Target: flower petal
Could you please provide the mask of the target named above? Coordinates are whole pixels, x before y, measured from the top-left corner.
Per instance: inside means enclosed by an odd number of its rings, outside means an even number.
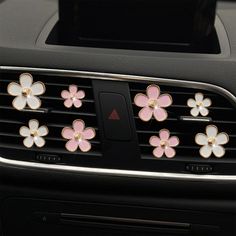
[[[73,100],[69,98],[68,100],[67,98],[64,102],[65,107],[70,108],[73,106]]]
[[[204,95],[201,93],[197,93],[196,92],[195,97],[196,102],[202,102],[204,98]]]
[[[158,147],[153,150],[153,155],[158,158],[161,158],[164,154],[164,149],[160,147]]]
[[[198,107],[193,107],[195,108],[192,108],[190,112],[192,116],[197,117],[198,116],[200,111]]]
[[[217,146],[219,145],[213,147],[213,152],[216,157],[219,158],[223,157],[225,154],[225,149],[221,146]]]
[[[69,140],[66,144],[66,146],[65,146],[67,150],[71,152],[75,152],[78,148],[78,142],[74,140]]]
[[[90,142],[89,142],[86,140],[81,140],[83,141],[79,142],[79,144],[78,144],[81,151],[84,152],[89,152],[87,151],[91,150],[91,146]]]
[[[165,107],[163,108],[168,107],[172,104],[173,100],[172,102],[172,97],[168,94],[164,94],[160,96],[157,101],[158,101],[158,103],[160,107]]]
[[[227,133],[221,132],[223,133],[218,134],[216,137],[216,141],[218,145],[223,145],[228,143],[229,141],[229,137]]]
[[[61,97],[65,99],[70,99],[71,97],[71,95],[69,91],[65,90],[64,89],[61,93]]]
[[[168,141],[170,147],[175,147],[179,145],[179,138],[175,136],[171,137],[170,137]]]
[[[151,98],[156,99],[158,98],[160,94],[160,90],[159,86],[153,84],[153,85],[148,86],[147,89],[147,95],[149,99]]]
[[[209,114],[209,110],[208,109],[204,107],[200,107],[199,111],[202,116],[207,116]]]
[[[31,96],[27,98],[27,103],[30,108],[34,110],[35,110],[41,107],[41,101],[38,97],[34,96]]]
[[[37,131],[39,127],[39,123],[38,120],[34,119],[31,119],[29,122],[29,127],[30,131]]]
[[[75,95],[76,98],[79,99],[83,99],[85,96],[85,92],[83,90],[79,90]]]
[[[46,142],[45,143],[45,139],[39,136],[35,137],[34,138],[34,142],[36,146],[40,148],[44,146]]]
[[[154,109],[154,116],[156,120],[161,122],[162,121],[166,120],[168,116],[168,115],[165,109],[161,108],[156,108],[158,109]]]
[[[136,95],[134,99],[134,102],[136,106],[140,107],[144,107],[148,105],[148,100],[149,100],[147,96],[143,94],[140,93]]]
[[[24,146],[28,148],[31,148],[33,146],[34,142],[34,140],[32,136],[28,136],[30,137],[26,137],[23,142]]]
[[[74,120],[73,124],[73,128],[75,132],[83,132],[84,128],[85,128],[85,124],[83,120],[77,119],[79,120]]]
[[[216,137],[218,133],[218,128],[217,127],[213,125],[210,125],[206,127],[206,133],[208,137]]]
[[[159,135],[161,140],[163,141],[167,141],[169,139],[170,135],[170,134],[169,130],[165,129],[161,129],[163,130],[160,130]]]
[[[201,133],[200,133],[196,135],[195,138],[195,142],[199,145],[204,146],[202,145],[207,145],[208,143],[208,139],[206,135]]]
[[[176,155],[176,151],[171,147],[169,147],[165,148],[165,151],[164,151],[167,158],[172,158]]]
[[[96,134],[95,130],[92,128],[86,128],[82,133],[84,139],[89,140],[94,138]]]
[[[41,95],[45,93],[46,90],[45,85],[41,82],[35,82],[31,87],[32,94],[38,96],[36,95]]]
[[[78,89],[77,85],[70,85],[69,88],[69,92],[73,95],[75,95],[77,93]]]
[[[27,99],[23,96],[21,95],[17,97],[13,100],[12,104],[14,108],[18,110],[22,110],[26,107],[27,101]]]
[[[148,107],[146,107],[142,108],[139,112],[139,115],[140,119],[146,122],[151,120],[153,114],[153,110],[152,109]]]
[[[82,104],[81,100],[77,99],[76,100],[75,99],[73,103],[76,108],[80,108],[82,105]]]
[[[32,134],[30,134],[30,129],[28,127],[24,126],[22,126],[19,131],[20,135],[24,137],[28,137]]]
[[[73,139],[74,137],[74,133],[75,133],[73,129],[69,127],[65,127],[64,129],[63,127],[62,133],[62,137],[66,139]]]
[[[212,155],[212,151],[213,151],[211,146],[207,145],[203,146],[200,150],[200,155],[204,158],[208,158]]]
[[[189,107],[193,108],[197,106],[196,103],[196,101],[195,100],[191,98],[192,99],[188,99],[187,104]]]
[[[203,100],[203,104],[205,107],[209,107],[213,104],[212,103],[211,99],[207,98]]]
[[[43,137],[44,136],[48,135],[49,131],[47,127],[46,126],[43,126],[39,127],[38,131],[38,135]]]
[[[31,88],[31,86],[33,82],[33,76],[31,74],[27,73],[23,73],[22,75],[21,73],[19,80],[20,80],[20,84],[22,88]]]
[[[18,96],[22,94],[22,87],[18,84],[14,82],[13,82],[9,84],[7,88],[8,93],[13,96]]]
[[[160,145],[160,138],[156,136],[152,136],[149,140],[149,144],[154,147],[159,147]]]

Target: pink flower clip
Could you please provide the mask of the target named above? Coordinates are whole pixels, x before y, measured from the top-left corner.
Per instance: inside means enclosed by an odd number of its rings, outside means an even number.
[[[155,119],[160,122],[166,120],[168,116],[167,110],[163,109],[169,107],[172,103],[172,99],[171,95],[167,94],[164,94],[160,95],[160,90],[159,86],[155,85],[151,85],[147,87],[146,93],[147,95],[140,93],[135,96],[134,101],[135,105],[142,108],[139,113],[139,115],[140,119],[146,122],[151,120],[151,119],[153,115]]]
[[[74,105],[76,108],[80,108],[82,105],[82,103],[81,98],[82,100],[85,96],[85,92],[83,90],[79,90],[78,92],[78,87],[75,85],[70,85],[69,87],[69,91],[65,90],[64,89],[61,93],[61,97],[66,100],[64,102],[65,107],[70,108]]]
[[[71,152],[75,152],[78,148],[83,152],[87,152],[90,151],[91,147],[91,143],[87,140],[90,140],[94,138],[96,134],[95,130],[92,128],[85,128],[85,124],[83,120],[74,120],[73,125],[72,123],[72,128],[68,127],[63,128],[62,133],[62,137],[68,140],[69,140],[66,144],[66,149]]]
[[[168,158],[173,158],[176,154],[176,152],[174,148],[172,147],[175,147],[179,145],[179,138],[175,136],[170,137],[170,133],[169,130],[165,129],[161,129],[159,133],[159,137],[155,136],[152,136],[149,141],[150,145],[156,148],[153,151],[153,155],[158,158],[160,158],[164,155]]]

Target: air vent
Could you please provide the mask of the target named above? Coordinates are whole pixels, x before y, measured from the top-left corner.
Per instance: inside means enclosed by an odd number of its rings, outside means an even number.
[[[41,81],[46,86],[46,92],[40,97],[42,104],[40,108],[36,110],[29,109],[27,108],[21,111],[16,110],[12,105],[12,102],[14,98],[7,93],[7,87],[11,82],[15,82],[19,83],[19,77],[23,72],[16,72],[12,73],[8,72],[1,73],[0,98],[0,156],[10,158],[17,160],[30,161],[57,162],[61,164],[68,164],[72,165],[84,159],[88,160],[91,158],[101,157],[99,134],[95,110],[95,106],[93,94],[92,81],[87,79],[75,78],[47,75],[32,74],[34,82]],[[77,119],[80,119],[84,121],[87,127],[93,127],[96,132],[96,137],[90,141],[92,148],[89,152],[83,152],[79,151],[73,152],[66,151],[65,145],[67,140],[63,139],[61,134],[63,127],[72,127],[72,122]],[[23,126],[27,126],[30,119],[37,119],[41,125],[45,125],[49,128],[49,133],[45,138],[46,144],[42,149],[35,146],[27,149],[23,144],[24,139],[19,133],[19,129]],[[69,89],[69,85],[77,85],[79,89],[83,90],[86,96],[82,101],[83,106],[78,109],[74,107],[69,109],[64,106],[64,100],[61,96],[61,91]]]
[[[173,100],[172,105],[167,108],[168,118],[162,122],[158,122],[152,117],[150,121],[146,122],[142,121],[139,116],[139,112],[141,108],[133,104],[134,115],[141,154],[141,158],[147,160],[157,160],[159,166],[164,165],[167,171],[174,171],[180,164],[181,168],[185,165],[185,171],[200,172],[213,172],[218,173],[222,172],[225,167],[225,164],[236,163],[236,116],[235,107],[223,96],[213,92],[199,89],[185,88],[173,86],[168,86],[161,84],[153,83],[160,86],[161,94],[170,94]],[[212,155],[208,158],[204,158],[200,155],[199,151],[201,147],[195,141],[196,134],[201,133],[206,133],[206,126],[213,125],[217,127],[219,132],[224,132],[228,134],[229,138],[229,142],[224,146],[225,150],[225,156],[218,158]],[[160,158],[156,158],[153,154],[154,147],[150,145],[149,141],[151,136],[159,136],[159,131],[163,129],[168,129],[170,132],[170,136],[177,136],[180,141],[179,145],[175,147],[176,155],[174,158],[168,158],[164,155]],[[188,99],[193,98],[194,100],[196,93],[202,93],[205,98],[211,99],[212,105],[208,107],[209,113],[206,117],[199,115],[198,117],[194,117],[190,114],[191,108],[187,106]],[[149,84],[145,83],[130,83],[131,96],[133,100],[138,93],[146,94],[147,86],[153,84],[151,81]],[[228,173],[233,173],[235,169],[228,164],[227,169]],[[181,172],[185,172],[183,168]]]
[[[48,168],[88,172],[95,172],[111,174],[153,176],[182,178],[186,174],[195,173],[190,177],[199,178],[199,174],[204,174],[221,177],[221,175],[228,176],[235,178],[236,154],[236,116],[233,95],[217,86],[188,82],[159,79],[142,77],[104,74],[85,72],[79,72],[30,68],[3,68],[0,77],[0,153],[1,161],[8,164],[16,164],[29,167]],[[27,72],[33,76],[34,82],[40,81],[46,86],[46,92],[38,96],[41,100],[41,106],[34,110],[28,105],[22,110],[17,110],[19,104],[12,104],[15,91],[9,93],[9,86],[13,82],[19,83],[19,77]],[[40,126],[47,126],[49,133],[43,137],[47,143],[40,148],[35,145],[27,148],[25,144],[23,134],[19,131],[22,126],[27,126],[31,119],[37,119]],[[96,131],[96,136],[88,140],[91,145],[91,149],[86,151],[80,146],[73,152],[74,146],[66,146],[68,135],[77,143],[87,138],[80,132],[76,132],[63,128],[72,127],[74,120],[83,120],[86,127],[92,127],[89,132],[91,137]],[[62,91],[69,90],[70,84],[85,92],[85,97],[81,96],[82,106],[78,108],[74,107],[68,108],[64,104],[66,96],[61,97]],[[147,106],[152,115],[146,113],[140,116],[140,110]],[[154,114],[159,107],[164,107],[164,112]],[[191,108],[197,104],[197,111]],[[22,95],[27,96],[28,89]],[[33,132],[30,136],[39,136]],[[41,165],[34,164],[40,161]],[[207,136],[207,131],[212,133]]]

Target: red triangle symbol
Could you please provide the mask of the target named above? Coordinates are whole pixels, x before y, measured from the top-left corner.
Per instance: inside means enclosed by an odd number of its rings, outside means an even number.
[[[107,119],[112,120],[120,120],[120,117],[116,109],[113,109],[113,110],[109,116],[109,118]]]

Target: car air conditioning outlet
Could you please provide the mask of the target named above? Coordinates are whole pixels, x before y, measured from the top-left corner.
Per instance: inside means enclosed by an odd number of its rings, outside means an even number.
[[[194,178],[204,178],[209,175],[219,179],[226,176],[230,179],[235,175],[236,159],[236,126],[235,97],[229,92],[217,86],[201,83],[177,80],[87,72],[29,68],[0,67],[0,161],[5,163],[43,168],[89,172],[123,175],[163,177],[179,177],[188,176]]]
[[[141,159],[156,161],[167,170],[176,169],[176,166],[182,166],[183,171],[185,164],[185,171],[203,174],[214,172],[219,173],[224,172],[227,166],[228,173],[235,174],[235,166],[229,163],[235,163],[236,148],[235,150],[236,141],[235,137],[236,127],[236,114],[234,105],[223,96],[209,90],[169,86],[164,83],[159,86],[155,83],[130,83],[131,96],[133,99],[133,108],[141,155]]]
[[[7,72],[1,74],[1,81],[0,108],[1,112],[0,119],[1,124],[0,133],[0,144],[1,156],[24,161],[35,161],[53,163],[76,164],[76,160],[75,156],[79,156],[81,160],[99,157],[101,156],[100,142],[96,116],[92,85],[91,80],[34,74],[26,72],[19,72],[11,73]],[[82,145],[77,145],[75,141],[81,139]]]

